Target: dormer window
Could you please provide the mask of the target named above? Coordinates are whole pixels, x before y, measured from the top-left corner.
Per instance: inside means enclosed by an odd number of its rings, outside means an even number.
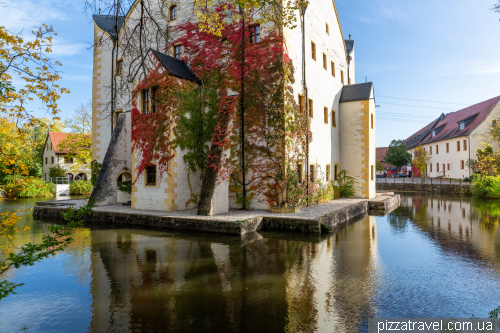
[[[170,8],[170,21],[176,20],[177,18],[177,5],[176,7],[175,5]]]
[[[460,123],[459,124],[459,130],[463,130],[465,128],[465,124],[466,123],[462,122]]]
[[[435,137],[436,132],[434,130],[432,131],[431,132],[431,137]]]

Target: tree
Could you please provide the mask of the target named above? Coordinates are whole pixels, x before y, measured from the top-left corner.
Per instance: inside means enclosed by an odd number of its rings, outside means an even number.
[[[388,164],[393,165],[400,170],[403,166],[411,164],[412,160],[411,153],[407,152],[406,145],[402,140],[393,140],[389,146],[384,159],[384,162]]]
[[[377,160],[376,163],[376,170],[379,171],[383,171],[383,166],[381,162]]]
[[[61,88],[56,82],[61,78],[55,66],[61,66],[60,62],[52,60],[48,55],[52,50],[52,39],[56,34],[52,26],[45,25],[32,32],[35,37],[25,40],[21,34],[16,35],[7,31],[5,27],[0,26],[0,83],[0,113],[14,117],[15,121],[25,120],[30,125],[39,121],[26,108],[26,103],[37,97],[51,115],[55,116],[60,111],[57,107],[57,101],[62,93],[70,93],[66,88]],[[24,85],[21,89],[16,89],[11,83],[15,74]]]
[[[494,5],[493,10],[498,13],[500,13],[500,0],[497,0],[497,3]]]
[[[425,179],[427,176],[427,166],[429,163],[430,159],[431,159],[426,150],[421,147],[423,146],[419,146],[417,147],[416,147],[413,159],[412,164],[419,172],[421,176]]]
[[[67,157],[73,159],[75,163],[70,168],[75,172],[80,171],[83,165],[89,165],[92,160],[92,138],[91,134],[92,130],[92,113],[90,103],[86,106],[82,104],[77,110],[76,108],[74,115],[65,119],[64,123],[66,128],[70,129],[72,133],[68,133],[64,139],[58,144],[58,149],[59,149],[67,153]]]

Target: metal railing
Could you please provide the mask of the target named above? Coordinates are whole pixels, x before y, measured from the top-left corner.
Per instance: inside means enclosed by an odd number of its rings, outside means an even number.
[[[50,180],[51,183],[58,184],[69,184],[73,181],[68,177],[51,177]]]
[[[421,177],[393,177],[389,178],[385,177],[376,178],[376,183],[412,183],[419,184],[417,183],[438,184],[444,184],[467,185],[471,185],[472,183],[470,179],[456,179],[439,177],[433,178],[429,177],[425,178]]]

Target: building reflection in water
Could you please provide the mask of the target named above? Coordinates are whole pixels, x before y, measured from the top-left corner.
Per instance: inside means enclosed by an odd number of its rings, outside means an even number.
[[[319,330],[323,331],[354,332],[364,319],[374,315],[377,311],[370,304],[371,294],[376,290],[378,265],[376,217],[367,217],[327,237],[271,233],[264,233],[249,241],[236,237],[199,235],[128,229],[93,230],[91,244],[91,270],[92,316],[89,330],[96,332],[120,332],[197,331],[204,327],[204,331],[233,332],[280,331],[294,332]]]

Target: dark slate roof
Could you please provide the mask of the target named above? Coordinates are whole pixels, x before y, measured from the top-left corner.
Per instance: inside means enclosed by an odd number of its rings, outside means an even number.
[[[352,52],[354,48],[354,40],[345,40],[345,44],[347,55],[350,55]]]
[[[344,85],[341,93],[340,102],[347,102],[352,101],[367,100],[371,98],[373,89],[373,82],[368,82],[366,83],[357,84],[349,85]]]
[[[111,35],[113,33],[115,22],[115,16],[113,15],[93,15],[94,22],[96,23],[99,28]],[[118,31],[119,31],[126,17],[122,16],[118,16]]]
[[[191,70],[187,64],[183,61],[167,55],[155,50],[151,49],[150,50],[167,71],[171,75],[184,79],[200,84],[201,82],[195,75]]]
[[[483,102],[473,105],[461,110],[444,115],[444,114],[412,135],[404,141],[407,145],[408,149],[421,145],[457,137],[465,136],[469,134],[489,115],[492,110],[500,101],[500,96],[499,96]],[[459,130],[459,123],[464,122],[465,126],[463,130]],[[430,132],[435,131],[435,135],[433,138]]]

